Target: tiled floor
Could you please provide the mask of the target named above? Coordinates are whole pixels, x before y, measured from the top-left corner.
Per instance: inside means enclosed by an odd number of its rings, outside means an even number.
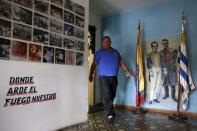
[[[178,122],[171,120],[168,119],[168,116],[164,115],[157,114],[147,113],[143,115],[134,115],[131,111],[123,110],[116,110],[116,116],[114,121],[112,122],[108,121],[107,119],[104,111],[97,112],[95,113],[89,114],[88,121],[88,122],[82,124],[69,127],[65,128],[60,131],[197,131],[197,119],[194,119],[190,118],[186,121],[182,122]]]

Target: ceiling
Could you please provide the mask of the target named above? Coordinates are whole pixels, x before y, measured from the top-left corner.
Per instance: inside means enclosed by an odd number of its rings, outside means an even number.
[[[90,0],[90,11],[98,15],[105,16],[109,16],[118,12],[123,11],[130,10],[141,7],[150,5],[163,2],[168,0]]]

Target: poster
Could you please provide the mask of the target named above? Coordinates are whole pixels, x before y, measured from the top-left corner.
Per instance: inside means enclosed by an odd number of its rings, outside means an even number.
[[[12,41],[11,46],[11,54],[10,59],[15,60],[25,61],[27,58],[27,43],[19,41]]]
[[[61,8],[51,5],[50,8],[51,6],[50,14],[51,16],[57,19],[63,19],[63,10]]]
[[[63,47],[67,49],[73,49],[74,50],[75,49],[75,45],[74,40],[66,38],[64,38]]]
[[[63,0],[51,0],[51,3],[57,6],[62,7],[63,7]]]
[[[178,67],[177,63],[178,53],[178,45],[179,43],[178,38],[174,37],[171,38],[164,38],[159,40],[155,40],[146,42],[145,46],[146,55],[145,53],[146,73],[146,88],[146,103],[150,106],[155,106],[155,105],[175,108],[176,106],[178,89],[177,91],[177,75]]]
[[[65,64],[65,50],[56,48],[55,51],[55,63],[58,64]]]
[[[29,48],[28,55],[29,53],[28,60],[31,61],[41,62],[42,50],[42,46],[40,45],[30,43],[29,46]]]
[[[18,24],[14,23],[13,28],[13,36],[14,38],[24,40],[31,41],[32,35],[32,28],[31,27],[20,24]]]
[[[83,18],[76,16],[75,17],[75,25],[79,27],[84,28],[85,22]]]
[[[30,25],[32,25],[32,12],[23,8],[16,6],[14,6],[13,11],[14,9],[13,14],[13,18],[15,21]]]
[[[69,65],[74,65],[75,63],[75,61],[76,53],[73,51],[66,50],[65,52],[65,56],[66,64]]]
[[[48,15],[49,13],[49,3],[43,0],[34,0],[34,10],[45,15]]]
[[[74,14],[67,11],[64,11],[64,21],[68,23],[74,24]]]
[[[83,65],[83,53],[77,52],[76,55],[76,65]]]
[[[54,33],[50,33],[50,45],[55,46],[62,47],[62,36]]]
[[[62,34],[63,27],[63,23],[54,19],[50,19],[50,31]]]
[[[11,4],[8,2],[1,0],[0,3],[0,17],[4,18],[11,19],[11,11],[12,13],[11,8]]]
[[[11,22],[4,20],[0,19],[0,36],[7,37],[11,37]]]
[[[0,59],[4,59],[8,60],[9,59],[10,49],[10,40],[2,38],[0,38]]]
[[[32,8],[33,5],[33,1],[31,0],[14,0],[12,1],[18,4],[27,8]]]
[[[34,13],[34,26],[47,30],[49,29],[49,18],[39,14],[38,13]]]
[[[43,62],[46,63],[54,63],[54,48],[45,46],[43,48]]]

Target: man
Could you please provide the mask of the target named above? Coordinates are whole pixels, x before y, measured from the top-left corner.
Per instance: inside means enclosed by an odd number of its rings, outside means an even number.
[[[154,40],[151,44],[152,51],[148,54],[147,59],[147,66],[149,73],[150,89],[150,99],[149,104],[152,104],[153,102],[160,103],[160,101],[158,100],[160,89],[161,91],[162,83],[162,78],[160,62],[160,55],[158,51],[158,43],[155,41]]]
[[[174,49],[168,47],[169,43],[170,42],[166,39],[164,39],[162,40],[163,50],[160,51],[161,59],[162,70],[163,69],[167,69],[166,71],[164,70],[164,81],[163,83],[165,92],[165,96],[162,98],[165,99],[169,97],[169,91],[168,87],[171,86],[171,96],[174,101],[177,102],[177,100],[175,96],[175,88],[177,87],[175,87],[177,83],[176,68],[177,51],[178,50]]]
[[[119,65],[125,72],[125,74],[128,78],[130,75],[130,73],[128,69],[124,63],[121,57],[119,52],[115,49],[111,47],[111,40],[109,36],[106,36],[102,38],[103,47],[95,53],[94,61],[91,67],[90,71],[89,80],[92,81],[93,79],[93,74],[95,70],[96,66],[98,66],[99,80],[103,96],[103,101],[105,109],[106,108],[109,121],[110,119],[111,121],[114,117],[115,116],[113,106],[113,101],[116,95],[116,89],[118,84],[117,75],[118,77]]]

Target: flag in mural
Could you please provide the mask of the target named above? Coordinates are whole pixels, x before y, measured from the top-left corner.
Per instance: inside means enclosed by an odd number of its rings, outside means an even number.
[[[188,63],[187,53],[187,49],[186,34],[184,27],[184,26],[185,21],[183,17],[182,26],[181,35],[181,39],[179,47],[179,62],[180,66],[179,69],[180,85],[182,89],[182,94],[180,104],[181,104],[181,108],[184,110],[188,109],[189,105],[189,95],[192,90],[194,90],[195,86],[191,76],[191,74]]]
[[[137,51],[136,58],[137,56],[136,61],[136,74],[135,78],[136,88],[136,106],[139,107],[141,103],[142,104],[144,101],[144,82],[143,67],[142,51],[141,33],[140,27],[140,23],[138,23],[137,32]]]

